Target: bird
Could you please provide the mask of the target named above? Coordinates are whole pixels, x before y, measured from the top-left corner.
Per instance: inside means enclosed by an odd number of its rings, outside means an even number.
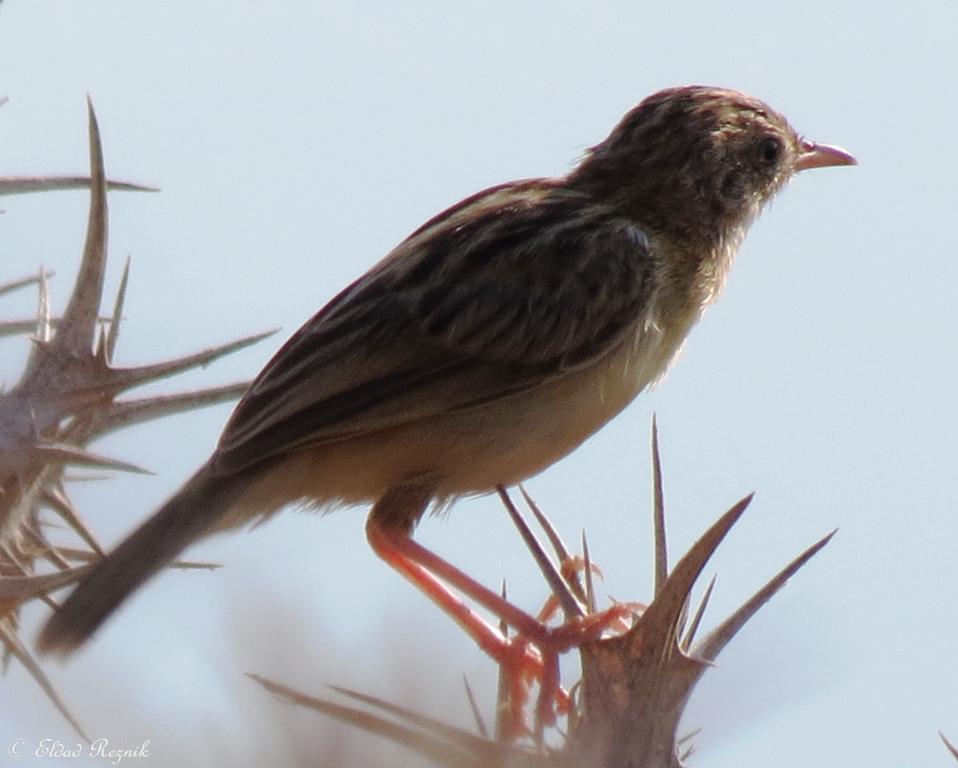
[[[328,511],[347,505],[370,504],[366,534],[377,553],[406,575],[430,566],[412,534],[427,509],[522,482],[565,457],[664,375],[692,328],[721,291],[736,252],[755,217],[798,171],[857,163],[845,149],[804,139],[779,113],[757,98],[726,88],[690,84],[658,91],[637,104],[563,176],[508,182],[474,194],[428,220],[309,319],[271,359],[237,404],[211,456],[158,511],[94,566],[47,622],[36,642],[41,651],[67,653],[81,645],[139,587],[190,544],[213,533],[256,523],[293,504]]]

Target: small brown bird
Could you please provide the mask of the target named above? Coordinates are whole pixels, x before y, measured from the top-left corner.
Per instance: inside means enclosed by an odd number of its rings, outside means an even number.
[[[471,196],[428,221],[309,320],[272,359],[237,406],[213,454],[179,492],[95,568],[53,616],[38,638],[41,649],[67,651],[86,640],[126,597],[189,544],[210,533],[254,521],[295,503],[326,510],[343,504],[372,503],[366,531],[377,552],[409,577],[427,560],[411,533],[429,504],[509,486],[535,474],[571,452],[663,374],[704,309],[715,298],[751,220],[797,170],[856,163],[845,150],[806,141],[777,112],[750,96],[726,89],[690,86],[663,90],[640,102],[566,177],[506,183]]]

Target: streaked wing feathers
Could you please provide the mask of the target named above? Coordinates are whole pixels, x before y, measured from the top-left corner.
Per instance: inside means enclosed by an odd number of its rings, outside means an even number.
[[[546,182],[527,182],[477,195],[439,216],[398,246],[389,256],[331,301],[286,343],[251,386],[225,429],[217,453],[218,464],[224,471],[235,471],[304,445],[335,441],[417,419],[504,398],[564,374],[604,356],[643,313],[653,289],[646,236],[633,225]]]

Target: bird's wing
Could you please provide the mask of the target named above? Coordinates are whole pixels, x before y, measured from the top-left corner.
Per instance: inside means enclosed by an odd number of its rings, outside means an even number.
[[[222,436],[216,455],[219,468],[233,472],[303,446],[330,442],[441,413],[498,400],[549,381],[596,360],[615,346],[643,313],[653,289],[648,241],[639,228],[560,190],[529,182],[480,193],[431,221],[316,314],[283,347],[261,373],[237,407]]]

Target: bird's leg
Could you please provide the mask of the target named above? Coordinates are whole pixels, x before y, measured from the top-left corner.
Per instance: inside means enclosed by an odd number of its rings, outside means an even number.
[[[515,606],[456,567],[419,544],[412,537],[413,527],[431,500],[433,487],[426,484],[411,484],[391,489],[374,506],[367,521],[366,532],[370,545],[379,557],[401,574],[435,603],[474,639],[481,649],[499,663],[510,681],[510,702],[524,701],[523,689],[533,680],[539,680],[542,695],[537,710],[537,722],[554,723],[551,707],[556,700],[561,708],[568,704],[568,696],[559,686],[557,658],[559,654],[598,637],[607,627],[619,618],[621,612],[615,609],[575,619],[557,627],[550,627]],[[449,589],[446,584],[469,596],[519,633],[510,639],[477,614]]]
[[[397,571],[434,602],[475,640],[483,651],[499,662],[513,668],[520,667],[523,675],[537,677],[542,669],[541,655],[535,649],[512,642],[497,629],[472,610],[439,579],[445,579],[471,597],[475,592],[491,594],[500,605],[500,612],[492,609],[494,614],[505,613],[504,619],[508,624],[537,625],[536,620],[493,593],[455,567],[434,555],[411,539],[413,526],[425,510],[432,496],[432,487],[424,485],[409,485],[391,489],[374,506],[368,518],[366,527],[367,539],[377,556]],[[458,577],[451,580],[447,577],[451,571]],[[433,567],[439,564],[438,573]]]
[[[566,709],[569,702],[568,694],[560,688],[557,673],[554,680],[544,681],[547,675],[544,654],[522,635],[508,637],[476,613],[427,568],[415,561],[408,551],[408,545],[414,543],[409,534],[382,527],[371,514],[366,527],[368,541],[378,556],[402,575],[453,619],[500,667],[507,693],[509,716],[506,721],[508,730],[503,736],[507,741],[512,741],[531,732],[525,720],[525,705],[528,699],[528,690],[533,681],[540,680],[540,702],[536,710],[537,721],[554,722],[553,708]],[[503,612],[524,623],[536,624],[534,619],[500,598],[503,602]],[[477,588],[484,591],[484,587],[463,574]],[[549,653],[545,658],[557,658],[556,653]],[[549,714],[543,719],[539,713],[547,710]],[[541,701],[546,696],[550,697],[547,703]],[[416,550],[428,551],[416,545]]]
[[[615,617],[602,612],[585,616],[554,627],[548,626],[481,584],[453,565],[416,542],[409,533],[379,528],[372,514],[367,522],[367,536],[377,554],[399,570],[395,560],[400,559],[418,567],[436,580],[440,579],[476,601],[527,639],[541,647],[547,646],[552,650],[561,653],[597,637],[627,609],[614,610]],[[440,584],[447,594],[449,590]],[[420,585],[432,597],[424,585]]]

